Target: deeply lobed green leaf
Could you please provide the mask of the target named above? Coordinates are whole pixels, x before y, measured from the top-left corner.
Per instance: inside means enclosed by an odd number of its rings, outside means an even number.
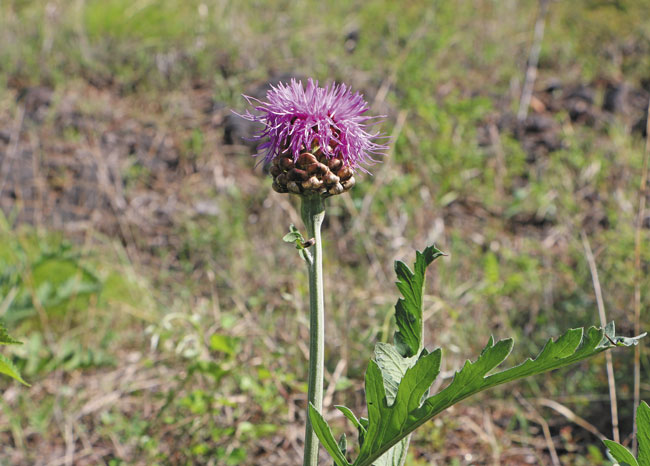
[[[467,361],[448,386],[437,394],[430,397],[420,406],[418,400],[428,388],[438,374],[441,353],[439,349],[421,358],[407,372],[399,385],[397,395],[393,403],[389,405],[380,371],[376,362],[370,361],[366,375],[366,394],[368,406],[368,425],[366,439],[353,466],[370,466],[388,450],[420,426],[447,408],[474,394],[492,387],[525,377],[564,367],[619,345],[625,345],[623,340],[605,336],[604,330],[592,327],[585,332],[581,329],[571,329],[555,340],[550,338],[536,358],[527,360],[520,365],[489,375],[495,369],[506,359],[512,348],[512,340],[508,339],[496,342],[491,338],[476,362]],[[644,443],[646,449],[650,450],[650,441]],[[630,339],[630,345],[636,344],[638,340]],[[640,430],[640,445],[642,435]]]
[[[397,328],[394,337],[394,345],[378,343],[375,348],[375,360],[381,371],[388,404],[393,404],[399,385],[407,370],[414,366],[418,359],[425,354],[422,350],[423,346],[422,323],[422,307],[426,269],[435,259],[444,254],[431,245],[422,252],[416,251],[416,260],[412,271],[403,263],[399,261],[394,262],[398,280],[397,285],[404,298],[397,301],[395,308],[395,313]],[[402,466],[405,462],[411,436],[406,436],[375,461],[375,466]],[[360,445],[363,446],[365,435],[360,433]],[[419,401],[421,403],[429,390]]]
[[[352,466],[403,466],[411,433],[418,427],[452,405],[476,393],[498,385],[572,364],[613,347],[635,345],[645,334],[631,338],[616,336],[613,321],[603,329],[592,327],[585,332],[581,329],[571,329],[555,340],[549,339],[536,358],[527,360],[516,366],[496,373],[492,373],[509,355],[514,344],[511,339],[496,341],[491,337],[475,363],[467,360],[461,370],[457,371],[451,383],[439,393],[427,398],[429,389],[439,372],[442,354],[440,348],[428,354],[422,344],[422,301],[426,268],[443,253],[433,246],[417,253],[413,272],[401,260],[394,263],[398,279],[397,286],[403,296],[395,305],[396,327],[393,345],[377,343],[374,358],[369,363],[365,379],[368,419],[359,419],[346,407],[337,406],[359,431],[360,451]],[[327,423],[316,410],[310,407],[309,415],[317,435],[338,466],[349,465],[342,449],[335,440]]]
[[[437,258],[445,254],[433,246],[428,246],[423,252],[417,251],[414,272],[402,261],[395,261],[395,269],[398,280],[396,284],[404,298],[399,298],[395,306],[395,313],[397,330],[394,337],[396,345],[403,357],[410,357],[418,354],[422,346],[422,299],[424,287],[426,268]]]

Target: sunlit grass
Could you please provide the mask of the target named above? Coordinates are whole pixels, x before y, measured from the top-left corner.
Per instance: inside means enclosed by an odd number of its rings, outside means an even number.
[[[15,287],[24,313],[5,316],[25,345],[13,353],[33,386],[29,392],[7,385],[13,410],[0,432],[25,461],[33,460],[32,435],[43,445],[53,445],[65,436],[66,412],[80,414],[84,427],[72,437],[100,435],[114,459],[171,462],[216,460],[216,464],[248,464],[257,453],[260,439],[288,440],[282,448],[291,452],[305,387],[306,292],[300,260],[280,240],[290,222],[300,224],[294,201],[270,194],[270,185],[244,148],[222,147],[222,122],[189,99],[205,88],[215,108],[242,110],[241,93],[249,93],[272,75],[295,73],[327,80],[344,80],[365,93],[376,112],[388,115],[382,130],[394,136],[392,157],[375,166],[346,199],[333,199],[328,210],[325,274],[331,347],[326,363],[331,375],[342,358],[349,363],[340,377],[350,387],[337,395],[352,403],[363,376],[364,353],[393,332],[388,318],[393,301],[391,262],[433,241],[450,256],[432,267],[425,312],[446,323],[425,331],[428,345],[449,347],[449,362],[461,362],[481,348],[489,336],[517,334],[519,358],[562,329],[597,323],[592,285],[579,236],[587,228],[599,265],[609,317],[631,330],[633,226],[643,143],[623,115],[606,117],[593,126],[573,122],[564,108],[551,115],[562,147],[532,159],[501,117],[517,107],[536,12],[536,2],[333,2],[69,1],[0,2],[0,131],[13,131],[20,90],[33,85],[53,88],[57,97],[88,88],[103,90],[115,99],[79,98],[81,115],[113,114],[160,127],[182,153],[176,195],[189,206],[210,200],[213,215],[184,211],[174,217],[170,247],[147,250],[135,230],[135,244],[90,232],[88,237],[68,239],[48,228],[25,229],[10,222],[0,229],[1,300]],[[647,80],[648,18],[640,12],[648,2],[582,2],[552,3],[540,64],[539,88],[558,78],[564,85],[585,84],[596,88],[595,108],[603,101],[604,81],[624,80],[639,90]],[[606,381],[596,365],[541,378],[518,388],[533,396],[604,394]],[[34,147],[47,137],[85,148],[90,138],[83,130],[72,128],[61,134],[53,132],[60,101],[54,102],[42,127],[28,119],[23,135]],[[127,200],[153,187],[151,170],[129,153],[132,163],[123,175]],[[444,419],[421,434],[423,452],[442,446],[458,426]],[[616,354],[623,398],[630,391],[631,354]],[[570,406],[596,422],[602,416],[584,400]],[[465,355],[454,342],[470,336],[473,347]],[[62,279],[73,292],[56,303]],[[519,421],[505,431],[530,432],[531,427]],[[93,284],[74,292],[78,275]],[[40,275],[37,265],[47,258],[52,268]],[[98,139],[105,129],[101,119],[95,125]],[[47,298],[38,310],[32,296]],[[494,127],[499,145],[487,132]],[[512,406],[511,392],[501,395]],[[117,371],[124,360],[128,373]],[[387,322],[378,330],[371,322]]]

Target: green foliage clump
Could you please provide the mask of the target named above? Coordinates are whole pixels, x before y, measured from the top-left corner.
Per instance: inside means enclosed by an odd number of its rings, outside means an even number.
[[[572,364],[614,347],[636,345],[645,334],[632,338],[616,336],[613,321],[604,329],[594,328],[569,330],[555,340],[550,338],[537,356],[509,369],[493,372],[509,355],[513,346],[513,339],[494,341],[492,336],[476,361],[467,361],[448,386],[433,396],[428,396],[429,388],[439,374],[442,352],[439,348],[430,353],[422,347],[422,300],[426,267],[443,253],[432,246],[417,254],[414,273],[402,262],[396,262],[395,267],[398,278],[397,286],[402,295],[395,306],[395,317],[398,330],[395,334],[395,346],[378,344],[375,350],[375,359],[370,361],[365,378],[365,387],[368,418],[358,419],[348,408],[338,407],[359,431],[360,451],[353,464],[346,459],[347,443],[343,437],[337,444],[327,423],[319,412],[310,404],[309,415],[317,435],[338,466],[402,465],[406,456],[410,434],[423,424],[451,406],[479,392],[508,382],[546,372]]]

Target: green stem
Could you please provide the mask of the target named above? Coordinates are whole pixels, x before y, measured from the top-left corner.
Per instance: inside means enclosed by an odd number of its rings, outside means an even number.
[[[325,214],[323,200],[318,196],[302,197],[301,215],[308,232],[308,239],[314,238],[315,242],[312,248],[312,260],[309,264],[310,323],[310,351],[309,358],[308,407],[310,402],[320,412],[322,413],[324,361],[324,300],[322,270],[322,254],[321,227]],[[307,419],[305,435],[304,466],[317,466],[319,453],[319,441],[312,427],[307,410]]]

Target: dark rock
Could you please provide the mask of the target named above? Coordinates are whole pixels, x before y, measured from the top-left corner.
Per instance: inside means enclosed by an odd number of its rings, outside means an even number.
[[[626,105],[626,100],[628,95],[629,87],[624,83],[620,83],[616,84],[608,83],[606,87],[602,109],[605,111],[613,113],[620,113],[625,111]]]
[[[17,98],[17,102],[22,104],[25,109],[25,115],[35,121],[39,122],[43,121],[51,103],[53,94],[52,90],[45,87],[40,86],[36,87],[30,87],[22,89],[18,94]]]
[[[353,29],[346,34],[344,44],[345,51],[350,54],[354,52],[357,46],[359,40],[360,34],[358,29]]]
[[[632,110],[634,112],[640,112],[646,114],[647,112],[650,95],[648,92],[642,89],[630,89],[627,96],[626,103]]]
[[[566,100],[573,100],[571,99],[581,100],[590,105],[594,102],[595,91],[591,88],[585,85],[579,85],[574,87],[568,91],[565,97]]]
[[[244,145],[249,147],[255,149],[259,143],[257,140],[252,140],[256,132],[264,128],[260,123],[252,122],[243,118],[238,115],[232,113],[225,116],[224,121],[224,143],[230,145]]]
[[[642,78],[640,82],[642,89],[648,92],[650,92],[650,77],[646,77],[648,78]]]
[[[548,131],[552,129],[556,124],[554,120],[550,116],[533,114],[529,116],[524,120],[523,124],[523,128],[526,133],[540,133]]]
[[[556,78],[550,80],[546,87],[545,86],[544,92],[551,94],[556,92],[562,89],[562,84],[560,80]]]
[[[636,133],[640,134],[643,138],[647,137],[647,114],[646,114],[635,123],[632,127],[632,133]]]

